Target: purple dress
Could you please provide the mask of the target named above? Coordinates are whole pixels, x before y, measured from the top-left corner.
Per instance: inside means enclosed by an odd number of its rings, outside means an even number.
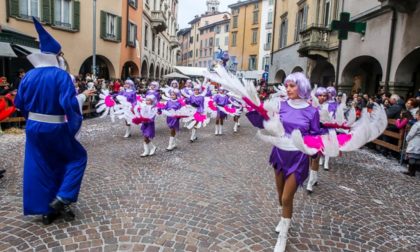
[[[229,97],[226,95],[225,95],[218,94],[213,97],[214,102],[219,106],[223,107],[229,104]],[[221,119],[225,119],[227,116],[227,114],[222,111],[221,112],[219,108],[217,108],[217,117]]]
[[[127,98],[127,101],[134,105],[137,101],[136,91],[131,90],[129,91],[124,90],[124,91],[119,92],[118,95],[121,95]]]
[[[159,102],[161,98],[160,96],[160,92],[155,90],[149,90],[151,89],[147,90],[146,95],[146,96],[150,95],[154,95],[156,98],[157,102]]]
[[[184,101],[188,104],[196,108],[198,113],[203,113],[204,111],[204,96],[198,95],[192,95]]]
[[[179,102],[178,100],[174,100],[170,99],[172,100],[168,100],[164,108],[164,110],[179,110],[182,106]],[[179,122],[180,118],[172,117],[167,116],[167,124],[170,129],[174,129],[177,131],[179,131]]]
[[[153,117],[150,122],[142,123],[141,130],[142,133],[144,137],[146,137],[150,139],[153,139],[155,136],[155,117]]]
[[[311,106],[304,108],[293,108],[285,101],[281,102],[280,117],[287,135],[291,134],[293,130],[298,129],[300,130],[303,136],[310,135],[316,135],[320,133],[319,117],[319,113],[317,109]],[[302,185],[305,180],[307,179],[309,171],[309,156],[299,151],[288,151],[282,150],[276,147],[273,147],[269,160],[270,163],[276,171],[278,173],[283,172],[285,179],[292,174],[295,174],[296,181],[298,185]],[[254,126],[262,128],[262,117],[255,112],[251,112],[247,114],[247,116]]]

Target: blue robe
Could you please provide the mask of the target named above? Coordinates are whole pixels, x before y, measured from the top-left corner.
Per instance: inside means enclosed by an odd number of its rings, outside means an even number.
[[[66,115],[67,123],[47,123],[35,121],[28,119],[26,125],[26,139],[23,180],[23,209],[25,215],[46,214],[53,212],[48,204],[57,196],[69,202],[76,202],[87,162],[87,152],[75,137],[82,124],[82,117],[74,86],[68,73],[54,66],[36,68],[28,72],[22,80],[15,101],[16,107],[21,110],[25,117],[31,112],[49,115]]]

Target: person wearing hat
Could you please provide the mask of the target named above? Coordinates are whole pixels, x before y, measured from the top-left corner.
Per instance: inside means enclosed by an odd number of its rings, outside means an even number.
[[[137,100],[136,90],[134,82],[130,79],[127,79],[124,83],[123,90],[118,93],[120,95],[126,97],[128,102],[130,102],[133,106],[136,104]],[[131,122],[127,121],[126,122],[126,131],[124,137],[125,138],[129,138],[131,135]]]
[[[155,136],[155,118],[157,114],[157,110],[156,106],[157,102],[157,98],[152,94],[150,94],[145,97],[145,103],[141,105],[140,113],[143,118],[148,118],[148,122],[143,122],[141,127],[141,131],[144,137],[144,151],[141,157],[153,156],[158,148],[152,143],[152,140]]]
[[[226,92],[224,88],[220,86],[218,89],[218,94],[216,94],[213,98],[213,100],[217,106],[217,113],[215,129],[215,135],[222,135],[223,133],[223,127],[224,119],[226,119],[227,115],[225,112],[221,111],[220,107],[223,107],[229,104],[229,97],[224,93]]]
[[[61,45],[47,32],[37,20],[32,18],[39,37],[41,53],[35,53],[28,56],[28,60],[33,64],[35,68],[26,73],[21,82],[15,100],[15,104],[27,120],[26,127],[26,140],[23,179],[23,210],[25,215],[42,215],[43,224],[50,224],[61,214],[67,222],[73,220],[75,216],[69,205],[77,201],[84,173],[87,163],[87,152],[75,137],[81,127],[83,118],[81,114],[76,92],[70,76],[62,67]]]
[[[186,104],[188,104],[192,106],[197,109],[197,113],[200,114],[204,114],[204,98],[205,92],[203,95],[202,91],[202,87],[199,83],[194,83],[193,86],[193,94],[189,96],[187,93],[183,94],[188,96],[185,100]],[[192,128],[190,140],[191,143],[195,142],[198,138],[197,137],[197,127],[198,121],[193,128],[192,126]]]

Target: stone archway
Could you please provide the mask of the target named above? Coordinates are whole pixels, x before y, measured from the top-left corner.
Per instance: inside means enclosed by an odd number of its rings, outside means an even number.
[[[304,70],[299,66],[297,66],[293,68],[292,73],[300,72],[304,72]]]
[[[285,74],[284,70],[278,70],[276,73],[275,78],[275,82],[278,83],[284,83],[284,81],[286,77],[286,72]]]
[[[312,70],[310,80],[311,84],[318,84],[318,86],[323,86],[325,87],[332,86],[335,80],[335,71],[333,65],[327,61],[321,61],[316,64],[316,65],[314,69]]]
[[[115,73],[115,69],[112,63],[109,59],[104,56],[100,55],[96,55],[96,59],[97,77],[103,79],[110,80],[111,78],[115,78],[116,74]],[[92,72],[93,57],[91,56],[85,60],[82,64],[78,73],[84,76],[89,73],[91,74],[93,71]]]
[[[130,78],[134,78],[139,76],[139,68],[136,63],[135,63],[132,61],[127,61],[123,66],[121,74],[121,78],[124,79]]]
[[[148,76],[148,65],[146,60],[143,60],[141,68],[141,77],[143,78],[147,78]]]
[[[162,79],[165,74],[166,76],[164,69],[162,67],[161,72],[161,77]]]
[[[420,89],[420,48],[417,48],[408,54],[401,62],[398,66],[395,76],[395,81],[394,85],[397,86],[402,87],[407,90],[410,96],[415,94],[416,91]],[[404,89],[400,91],[405,91]]]
[[[155,78],[155,70],[154,65],[152,62],[149,69],[149,79],[150,79],[154,80]]]
[[[156,79],[160,79],[160,67],[158,66],[156,66],[155,77]]]
[[[375,94],[381,82],[383,73],[382,68],[378,60],[373,57],[369,56],[360,56],[350,61],[344,68],[342,74],[341,81],[343,86],[351,88],[351,95],[355,93],[367,93],[371,95]]]

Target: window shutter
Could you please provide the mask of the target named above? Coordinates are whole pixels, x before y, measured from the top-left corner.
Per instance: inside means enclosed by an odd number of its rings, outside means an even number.
[[[106,39],[106,12],[102,11],[101,10],[100,17],[100,37],[104,39],[105,37]]]
[[[288,27],[288,21],[286,18],[285,25],[285,34],[284,39],[285,37],[284,42],[284,46],[287,46],[287,41]]]
[[[79,1],[75,1],[73,4],[73,29],[79,31],[80,29],[80,3]]]
[[[117,41],[119,41],[120,43],[121,39],[121,35],[122,21],[121,17],[118,16],[117,19]],[[129,28],[128,26],[127,33],[128,34],[129,32]]]
[[[303,21],[302,30],[306,30],[307,29],[307,25],[308,11],[309,7],[310,6],[306,5],[304,7],[304,14]]]
[[[50,18],[51,8],[50,4],[50,0],[43,0],[42,3],[42,21],[46,23],[51,23]]]
[[[19,17],[19,0],[8,0],[10,4],[10,15],[15,17]]]
[[[53,24],[54,24],[55,20],[55,3],[54,3],[55,1],[54,0],[50,0],[50,23]]]

